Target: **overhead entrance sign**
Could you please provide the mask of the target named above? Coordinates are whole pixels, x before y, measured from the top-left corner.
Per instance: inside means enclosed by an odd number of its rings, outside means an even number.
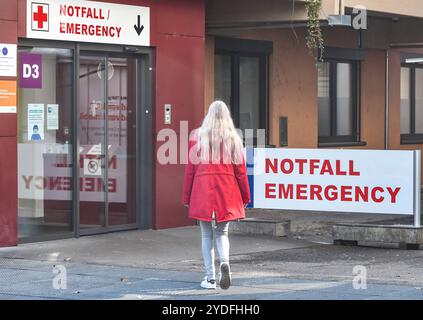
[[[142,46],[150,46],[150,8],[148,7],[123,5],[92,1],[46,0],[27,0],[27,37],[30,38],[84,42],[103,43]]]

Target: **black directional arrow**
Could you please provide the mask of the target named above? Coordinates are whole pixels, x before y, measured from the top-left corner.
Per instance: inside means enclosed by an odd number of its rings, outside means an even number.
[[[140,35],[144,28],[143,24],[142,26],[141,23],[141,18],[139,14],[137,17],[137,24],[135,25],[134,26],[136,33],[137,31],[138,36]]]

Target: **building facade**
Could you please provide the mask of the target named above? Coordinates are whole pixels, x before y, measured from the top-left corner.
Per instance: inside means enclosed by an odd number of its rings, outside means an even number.
[[[0,73],[1,93],[14,96],[16,101],[0,100],[0,174],[0,246],[11,246],[19,243],[132,229],[157,229],[191,225],[185,209],[180,203],[184,164],[159,161],[157,155],[169,140],[169,133],[175,132],[178,145],[177,159],[182,158],[188,132],[199,125],[210,103],[215,99],[223,99],[230,107],[236,126],[242,129],[264,129],[267,147],[293,148],[421,149],[423,141],[423,57],[423,4],[418,0],[409,0],[400,4],[394,0],[323,0],[319,11],[325,50],[310,52],[306,45],[307,17],[304,0],[113,0],[109,1],[25,0],[1,0],[0,25],[0,41],[4,58],[9,57],[8,49],[16,45],[16,74]],[[366,28],[353,28],[345,17],[357,18],[356,7],[359,3],[366,8]]]
[[[258,128],[266,130],[266,145],[278,147],[303,148],[410,149],[422,149],[423,117],[423,105],[420,98],[423,87],[421,76],[423,37],[419,31],[423,25],[423,3],[416,1],[375,1],[323,0],[319,13],[324,42],[324,52],[315,50],[310,54],[305,41],[307,34],[307,15],[305,1],[218,1],[207,1],[206,10],[206,64],[205,105],[217,97],[226,100],[232,107],[236,124],[242,128]],[[354,28],[354,23],[346,24],[342,17],[348,16],[360,23],[365,22],[365,28]],[[363,12],[358,5],[366,9],[364,21],[357,16]]]
[[[0,246],[10,246],[25,241],[35,241],[138,228],[166,228],[191,224],[179,202],[180,192],[175,186],[182,182],[183,165],[165,166],[156,161],[157,135],[163,127],[179,130],[179,120],[187,120],[190,126],[198,125],[203,115],[204,93],[204,2],[196,0],[174,0],[145,1],[133,0],[92,2],[88,1],[53,1],[1,0],[0,41],[5,47],[17,45],[17,74],[12,76],[1,74],[2,91],[9,84],[9,93],[16,93],[16,110],[0,109],[0,144],[3,151],[0,156]],[[164,105],[172,105],[172,122],[164,123]]]

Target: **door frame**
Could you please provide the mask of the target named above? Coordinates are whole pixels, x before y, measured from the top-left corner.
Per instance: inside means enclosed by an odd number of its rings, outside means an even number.
[[[84,43],[77,43],[75,52],[76,58],[74,76],[76,82],[75,89],[75,110],[74,119],[79,119],[80,110],[79,99],[79,78],[78,80],[81,52],[87,52],[94,55],[115,56],[132,56],[137,58],[136,75],[136,148],[136,194],[141,196],[136,196],[136,222],[131,224],[112,226],[108,226],[108,208],[106,203],[105,218],[105,225],[97,228],[81,229],[80,224],[80,208],[79,204],[80,176],[79,170],[80,146],[79,134],[75,136],[74,163],[79,165],[74,167],[74,190],[79,191],[74,193],[75,223],[74,228],[76,237],[97,234],[135,229],[148,229],[152,227],[152,195],[153,178],[152,171],[152,150],[153,146],[152,139],[153,119],[152,96],[153,88],[152,84],[153,70],[153,49],[142,47],[132,47],[116,45],[111,45]],[[80,124],[79,121],[74,121],[74,132],[79,133]],[[107,79],[107,67],[105,79]],[[107,145],[107,134],[105,144]]]
[[[73,87],[72,138],[72,158],[73,164],[72,173],[73,177],[72,190],[72,213],[70,219],[70,225],[74,229],[66,233],[55,235],[39,235],[21,240],[20,243],[24,243],[54,240],[97,234],[135,229],[151,229],[153,224],[153,182],[154,176],[153,171],[154,167],[153,156],[153,125],[155,110],[154,106],[153,91],[155,63],[155,49],[150,47],[128,46],[64,41],[18,38],[18,46],[73,49]],[[79,98],[79,64],[81,51],[96,51],[102,54],[113,53],[137,56],[136,85],[136,102],[137,106],[136,119],[136,154],[137,160],[136,169],[136,224],[113,226],[81,230],[79,224],[80,219],[79,192],[80,185],[79,160],[80,155],[79,151],[80,143],[79,134],[80,124],[78,120],[80,112]]]
[[[270,140],[269,111],[269,57],[273,52],[273,42],[265,40],[258,40],[234,38],[229,37],[215,36],[215,42],[214,55],[222,55],[230,57],[231,63],[231,101],[229,102],[234,122],[237,128],[239,127],[240,117],[239,118],[240,98],[240,59],[243,57],[253,57],[259,59],[259,110],[258,114],[259,118],[259,128],[265,129],[265,144],[268,145]],[[256,140],[253,144],[256,145]]]

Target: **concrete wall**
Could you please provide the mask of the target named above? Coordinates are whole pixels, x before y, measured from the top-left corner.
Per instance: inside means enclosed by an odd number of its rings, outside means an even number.
[[[359,5],[366,7],[368,10],[385,13],[389,13],[397,15],[404,15],[418,17],[423,17],[423,1],[419,0],[404,0],[400,1],[396,0],[342,0],[345,7],[353,7]],[[334,3],[336,7],[340,0],[323,0],[324,4],[325,2]]]
[[[258,37],[260,39],[273,41],[274,45],[274,51],[270,58],[269,89],[269,121],[270,131],[269,142],[279,147],[279,116],[288,116],[288,145],[300,148],[313,148],[317,146],[317,104],[317,71],[313,59],[308,53],[305,47],[304,38],[304,30],[297,30],[297,39],[290,29],[282,29],[284,30],[267,31],[263,31],[247,36]],[[311,76],[303,77],[304,73]]]
[[[296,0],[293,13],[293,4],[291,0],[264,0],[260,1],[254,0],[206,0],[206,23],[209,25],[220,25],[261,22],[263,21],[270,22],[276,22],[292,20],[304,20],[306,17],[306,11],[303,3]]]
[[[253,0],[206,0],[206,22],[208,26],[215,26],[263,23],[281,23],[302,22],[307,21],[307,12],[304,5],[305,0],[263,0],[259,1]],[[322,7],[319,15],[321,20],[327,20],[329,15],[336,15],[340,14],[340,8],[339,3],[342,1],[341,13],[350,12],[353,7],[360,6],[364,6],[372,16],[399,17],[423,17],[423,1],[419,0],[405,0],[401,1],[395,0],[322,0]]]
[[[366,58],[361,65],[361,95],[360,100],[361,106],[360,110],[361,116],[361,139],[368,144],[362,148],[373,149],[384,149],[385,139],[385,51],[373,49],[368,51],[367,49]]]

